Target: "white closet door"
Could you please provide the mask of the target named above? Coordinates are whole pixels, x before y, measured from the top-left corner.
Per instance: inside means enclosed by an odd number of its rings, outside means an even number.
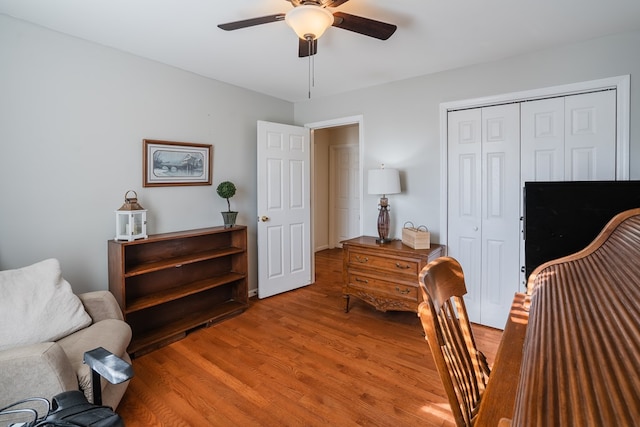
[[[518,103],[482,108],[482,219],[481,223],[482,239],[482,255],[481,310],[480,323],[497,328],[504,328],[514,295],[519,289],[520,214],[520,107]]]
[[[616,168],[615,148],[616,140],[616,91],[604,91],[526,102],[522,104],[522,184],[527,181],[573,181],[596,180],[614,180]]]
[[[522,125],[521,140],[522,151],[521,160],[521,183],[539,181],[571,181],[616,180],[616,91],[602,91],[526,102],[521,105],[521,121]],[[524,241],[521,241],[521,266],[525,265]],[[521,271],[520,283],[526,284],[525,272]],[[523,205],[520,212],[524,212]]]
[[[616,91],[598,92],[565,97],[565,180],[570,181],[601,180],[616,180]]]
[[[469,316],[472,322],[480,322],[481,310],[481,256],[482,252],[481,231],[482,188],[481,171],[481,143],[482,137],[480,108],[452,112],[448,113],[448,184],[449,188],[448,207],[448,255],[458,260],[463,267],[468,293],[465,299]]]
[[[526,181],[563,181],[565,177],[565,104],[564,97],[554,98],[523,102],[521,106],[521,172],[520,181],[523,190]],[[525,289],[527,277],[524,269],[525,263],[525,248],[524,239],[520,237],[520,278],[521,290]],[[524,193],[521,199],[521,216],[524,216]],[[521,237],[524,232],[524,223],[521,223]]]
[[[449,255],[457,259],[462,265],[468,292],[465,301],[471,321],[498,328],[504,327],[514,294],[519,289],[519,274],[520,160],[520,112],[518,103],[507,105],[450,112],[448,118],[449,203],[448,212]]]
[[[506,105],[448,112],[448,254],[459,260],[464,270],[468,293],[465,299],[471,321],[503,329],[508,315],[514,292],[524,290],[525,277],[520,268],[524,263],[524,248],[520,218],[522,214],[522,189],[526,181],[593,180],[613,180],[616,176],[616,91],[603,91]]]
[[[521,167],[521,183],[523,188],[526,181],[562,181],[565,177],[565,130],[564,119],[565,105],[564,98],[552,98],[521,103],[521,148],[522,152]]]

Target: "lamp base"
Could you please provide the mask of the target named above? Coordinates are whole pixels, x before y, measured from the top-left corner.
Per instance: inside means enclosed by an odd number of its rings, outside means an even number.
[[[389,224],[390,222],[388,208],[388,199],[385,197],[381,197],[379,205],[379,213],[377,222],[377,226],[379,237],[376,241],[376,243],[384,244],[392,241],[393,240],[388,238],[389,234]]]
[[[391,242],[395,239],[385,238],[378,238],[374,241],[379,244],[386,244]]]

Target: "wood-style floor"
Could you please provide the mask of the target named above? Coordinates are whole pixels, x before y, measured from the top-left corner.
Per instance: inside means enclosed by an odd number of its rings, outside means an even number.
[[[407,312],[380,312],[356,298],[352,298],[350,312],[344,313],[341,291],[342,273],[341,249],[323,251],[316,254],[316,283],[307,287],[261,300],[253,300],[248,310],[239,316],[189,334],[186,338],[134,360],[135,375],[117,411],[128,427],[149,426],[454,426],[453,418],[416,314]],[[492,363],[502,332],[477,325],[474,332],[478,346]]]

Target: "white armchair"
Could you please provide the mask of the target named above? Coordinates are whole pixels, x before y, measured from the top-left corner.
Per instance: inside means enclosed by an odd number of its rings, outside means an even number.
[[[93,401],[91,385],[91,370],[83,362],[84,353],[100,346],[126,361],[131,362],[126,350],[131,340],[131,330],[128,324],[124,322],[122,313],[113,295],[107,291],[96,291],[78,295],[86,314],[88,323],[68,335],[49,341],[22,344],[13,346],[7,342],[15,333],[4,326],[0,327],[0,408],[19,400],[30,397],[43,397],[50,400],[56,394],[70,390],[82,390],[90,401]],[[114,386],[103,379],[101,385],[103,404],[116,408],[125,392],[129,381]],[[22,304],[17,299],[15,289],[23,284],[16,284],[15,275],[7,275],[4,270],[0,275],[0,292],[10,294],[14,301],[8,304]],[[47,305],[56,310],[58,298],[52,296]],[[3,324],[8,324],[7,313],[0,310],[0,318]],[[59,307],[56,316],[64,315],[67,311]],[[36,285],[36,290],[47,286],[39,281]],[[28,326],[17,334],[29,334]],[[34,295],[27,293],[30,305]],[[23,276],[18,275],[18,279],[22,280]],[[11,270],[10,273],[22,270]]]

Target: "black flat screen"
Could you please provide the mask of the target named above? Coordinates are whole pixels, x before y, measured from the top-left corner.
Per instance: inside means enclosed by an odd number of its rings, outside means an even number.
[[[527,277],[538,266],[547,261],[574,253],[586,247],[616,214],[629,209],[640,207],[640,181],[581,181],[577,182],[525,182],[524,198],[525,210],[524,224],[525,236],[525,269]]]

